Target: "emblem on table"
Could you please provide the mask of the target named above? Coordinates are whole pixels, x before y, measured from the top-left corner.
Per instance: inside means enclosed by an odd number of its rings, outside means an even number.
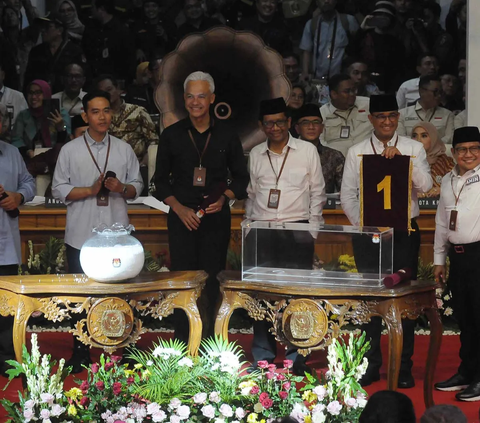
[[[290,328],[292,336],[297,339],[308,339],[312,336],[314,328],[314,323],[312,314],[309,312],[293,312],[291,316],[290,323]]]
[[[372,242],[376,244],[378,244],[380,242],[380,238],[379,234],[373,234],[372,238]]]
[[[112,260],[112,264],[114,268],[118,268],[121,267],[121,259],[119,258],[115,258]]]
[[[104,310],[101,320],[101,324],[102,330],[104,335],[110,337],[121,337],[124,333],[126,324],[124,315],[122,311],[118,310]]]

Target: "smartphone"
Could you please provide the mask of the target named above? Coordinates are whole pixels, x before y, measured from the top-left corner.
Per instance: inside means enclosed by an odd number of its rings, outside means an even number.
[[[58,99],[44,99],[43,103],[45,114],[45,116],[50,116],[50,113],[57,111],[60,112],[60,100]]]

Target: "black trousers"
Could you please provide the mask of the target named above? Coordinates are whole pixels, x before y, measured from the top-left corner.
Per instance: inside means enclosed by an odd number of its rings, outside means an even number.
[[[478,269],[478,261],[480,258],[480,242],[470,244],[466,244],[462,246],[452,246],[449,253],[450,263],[450,269],[448,282],[452,295],[452,303],[454,310],[455,316],[458,322],[460,330],[460,340],[461,344],[459,353],[461,361],[458,371],[463,376],[476,382],[480,382],[480,277]]]
[[[414,231],[410,233],[402,231],[394,231],[394,236],[393,273],[403,268],[410,268],[412,272],[412,279],[416,279],[418,270],[418,260],[420,245],[420,233],[418,225],[415,219],[412,219],[411,224]],[[378,268],[379,246],[371,241],[370,237],[361,235],[353,240],[353,246],[355,261],[359,272],[369,272],[373,268]],[[382,319],[379,317],[372,317],[369,323],[362,326],[366,333],[367,339],[370,339],[370,349],[365,355],[369,362],[368,371],[375,372],[379,370],[382,364],[382,358],[380,346],[380,342],[382,327]],[[412,357],[414,352],[414,335],[415,321],[408,319],[402,319],[403,333],[403,346],[400,369],[400,374],[409,374],[413,365]]]
[[[188,230],[177,215],[170,209],[167,222],[168,226],[170,258],[172,271],[191,270],[203,270],[209,275],[200,298],[200,310],[204,327],[203,333],[204,337],[213,336],[214,332],[214,324],[217,312],[219,296],[219,283],[216,276],[220,271],[225,269],[228,247],[230,239],[231,218],[229,205],[225,205],[219,213],[204,215],[198,229],[193,231]],[[189,327],[188,320],[185,314],[179,310],[175,310],[174,314],[175,326],[175,337],[187,344],[189,335]]]
[[[257,230],[256,237],[253,231],[249,241],[248,236],[245,241],[248,243],[257,242],[257,261],[259,266],[268,267],[275,267],[293,269],[312,269],[313,265],[314,249],[314,240],[308,231],[275,230]],[[268,330],[272,327],[271,323],[265,320],[259,321],[255,320],[253,325],[254,333],[252,345],[252,354],[255,363],[261,360],[266,360],[273,363],[277,353],[277,343],[274,337]],[[291,346],[286,349],[286,358],[297,362],[306,360],[303,356],[299,356],[297,352],[297,348]],[[253,252],[253,247],[248,249]]]
[[[6,360],[15,359],[15,356],[13,342],[13,326],[14,316],[9,316],[5,317],[0,315],[0,370],[4,369]],[[12,265],[6,265],[0,266],[0,276],[13,276],[18,275],[18,264]]]

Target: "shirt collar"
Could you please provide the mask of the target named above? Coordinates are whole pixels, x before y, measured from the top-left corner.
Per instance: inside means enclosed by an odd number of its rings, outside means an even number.
[[[351,112],[354,108],[358,108],[357,101],[357,99],[356,98],[354,105],[350,108],[346,110],[341,110],[336,108],[331,102],[329,103],[330,109],[331,114],[340,113],[344,113]]]
[[[93,145],[97,145],[101,144],[106,145],[109,136],[108,131],[105,136],[101,142],[97,142],[89,135],[88,128],[86,132],[85,131],[85,136],[89,145],[91,146]]]
[[[384,143],[379,140],[376,136],[373,130],[372,132],[372,140],[375,147],[378,147],[382,149],[382,152],[385,147]],[[389,146],[393,146],[394,145],[396,140],[397,140],[397,132],[395,132],[392,138],[388,141],[387,145]]]
[[[460,176],[458,172],[458,164],[456,164],[453,168],[451,172],[453,176],[458,177],[462,177],[469,176],[476,173],[480,171],[480,165],[479,165],[473,169],[466,172],[464,175]]]
[[[183,121],[183,127],[188,130],[189,129],[195,129],[195,128],[189,116],[187,116]],[[211,115],[210,117],[210,126],[208,130],[212,130],[211,129],[215,124],[214,119]]]
[[[295,139],[290,133],[289,135],[289,139],[287,143],[282,152],[282,155],[287,150],[287,146],[294,150],[298,148],[297,141],[296,137]],[[271,151],[268,147],[268,138],[262,145],[262,149],[260,153],[264,155],[267,151],[267,150],[273,153],[274,154],[278,154]]]

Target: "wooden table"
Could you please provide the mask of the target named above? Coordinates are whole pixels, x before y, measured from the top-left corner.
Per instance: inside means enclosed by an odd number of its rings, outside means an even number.
[[[83,275],[0,276],[0,314],[4,316],[14,315],[13,337],[16,360],[22,362],[22,346],[25,342],[25,335],[28,318],[36,311],[43,312],[45,318],[52,321],[62,321],[76,314],[86,312],[70,332],[86,345],[101,348],[110,353],[118,349],[135,343],[146,330],[142,325],[141,316],[149,316],[160,319],[171,314],[175,308],[182,309],[186,314],[190,323],[188,348],[191,354],[196,355],[200,345],[202,330],[202,324],[197,304],[197,300],[205,283],[207,275],[202,271],[185,271],[141,274],[131,281],[120,283],[99,283]]]
[[[251,318],[258,320],[265,319],[275,323],[273,332],[277,340],[284,344],[291,344],[299,348],[299,353],[306,355],[313,351],[322,349],[340,334],[341,327],[347,323],[359,324],[368,322],[372,316],[379,316],[385,321],[389,337],[389,352],[387,388],[395,391],[397,387],[403,340],[402,318],[415,319],[424,313],[429,320],[431,332],[424,386],[424,400],[427,407],[434,405],[432,389],[434,373],[442,339],[442,325],[436,302],[435,291],[438,286],[432,281],[404,281],[392,289],[359,287],[351,289],[331,286],[296,286],[292,284],[288,286],[281,286],[271,283],[242,281],[240,272],[225,271],[219,275],[220,288],[223,299],[216,319],[215,332],[227,339],[229,321],[232,314],[238,308],[244,308]]]

